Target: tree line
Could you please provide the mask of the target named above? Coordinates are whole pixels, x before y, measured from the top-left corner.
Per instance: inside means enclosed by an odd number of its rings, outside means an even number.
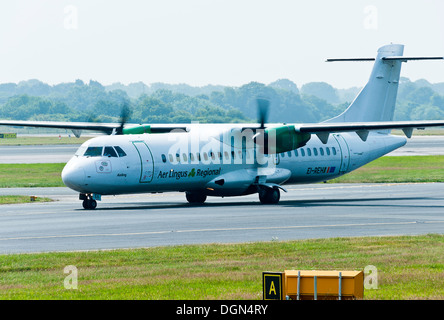
[[[239,122],[255,122],[257,118],[256,101],[257,97],[265,97],[270,100],[268,122],[319,122],[335,116],[344,110],[359,92],[361,88],[337,89],[324,82],[313,82],[305,84],[298,88],[296,84],[286,79],[281,79],[267,85],[259,82],[253,82],[237,87],[211,85],[200,87],[191,86],[186,84],[176,84],[154,83],[149,86],[141,82],[125,85],[118,83],[106,86],[91,79],[88,84],[80,80],[52,85],[34,79],[17,83],[8,83],[0,84],[0,118],[15,120],[89,121],[100,122],[119,122],[123,104],[129,106],[131,113],[128,121],[134,123],[189,123],[194,120],[203,123]],[[444,119],[444,83],[432,84],[423,79],[413,82],[406,78],[400,78],[395,120],[431,120]]]

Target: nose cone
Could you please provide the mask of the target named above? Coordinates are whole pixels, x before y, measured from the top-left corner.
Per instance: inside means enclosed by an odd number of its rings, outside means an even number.
[[[76,164],[70,163],[68,163],[64,168],[61,175],[63,181],[66,186],[72,189],[77,191],[82,192],[85,187],[85,173],[84,169],[80,166]]]

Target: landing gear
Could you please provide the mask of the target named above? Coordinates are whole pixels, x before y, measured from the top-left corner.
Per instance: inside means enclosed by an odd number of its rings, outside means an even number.
[[[197,193],[187,192],[185,193],[187,201],[191,204],[203,204],[206,200],[207,196],[201,193]]]
[[[92,199],[88,199],[90,200],[84,200],[82,204],[84,209],[89,210],[94,210],[97,206],[97,201]]]
[[[259,191],[259,199],[262,204],[276,204],[279,202],[280,198],[280,192],[278,188],[274,187],[275,188],[260,188]]]
[[[101,196],[97,194],[80,194],[79,197],[80,200],[84,200],[82,204],[84,209],[89,210],[94,210],[97,206],[97,201],[95,200],[101,200]]]

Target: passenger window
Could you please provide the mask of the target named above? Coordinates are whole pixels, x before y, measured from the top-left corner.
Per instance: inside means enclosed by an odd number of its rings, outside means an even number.
[[[206,152],[203,153],[204,159],[206,161],[208,161],[208,156]]]
[[[115,150],[116,150],[118,155],[120,156],[118,157],[123,157],[127,155],[123,150],[122,148],[118,146],[114,146]]]
[[[108,157],[117,157],[117,154],[113,147],[108,146],[106,147],[105,147],[104,151],[103,156]]]
[[[291,157],[292,156],[291,151],[288,151],[287,153],[288,157]]]
[[[305,157],[305,150],[303,149],[299,150],[301,151],[301,156],[304,157]]]
[[[333,156],[334,155],[338,154],[337,153],[335,147],[332,147]]]
[[[298,157],[298,151],[296,148],[294,151],[295,156]]]
[[[310,156],[312,155],[311,150],[310,148],[307,148],[307,155]]]
[[[318,153],[317,148],[313,148],[314,156],[318,156]]]
[[[89,157],[98,157],[102,156],[102,153],[103,147],[88,147],[84,155],[84,156]]]
[[[163,164],[164,163],[166,163],[166,159],[167,161],[165,154],[162,154],[161,156]]]
[[[169,156],[169,162],[172,163],[173,163],[173,158],[172,154],[167,155]]]
[[[320,151],[320,155],[323,156],[324,156],[324,150],[321,146]]]
[[[225,151],[224,154],[226,160],[229,160],[229,155],[227,151]]]
[[[184,152],[182,156],[184,162],[187,162],[187,156]]]
[[[180,156],[177,152],[176,154],[176,158],[177,162],[180,162]]]
[[[193,153],[189,153],[190,162],[191,160],[193,163],[194,159],[194,154]]]

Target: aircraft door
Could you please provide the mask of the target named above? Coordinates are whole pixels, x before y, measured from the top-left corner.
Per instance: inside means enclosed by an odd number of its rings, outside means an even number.
[[[342,135],[338,134],[334,134],[333,136],[338,143],[340,149],[341,155],[341,164],[339,170],[340,173],[344,173],[348,170],[350,162],[350,154],[348,145]]]
[[[141,167],[139,183],[148,183],[152,181],[153,180],[154,170],[154,160],[151,152],[149,148],[145,142],[141,141],[134,141],[132,142],[136,149],[138,153],[140,160]]]

